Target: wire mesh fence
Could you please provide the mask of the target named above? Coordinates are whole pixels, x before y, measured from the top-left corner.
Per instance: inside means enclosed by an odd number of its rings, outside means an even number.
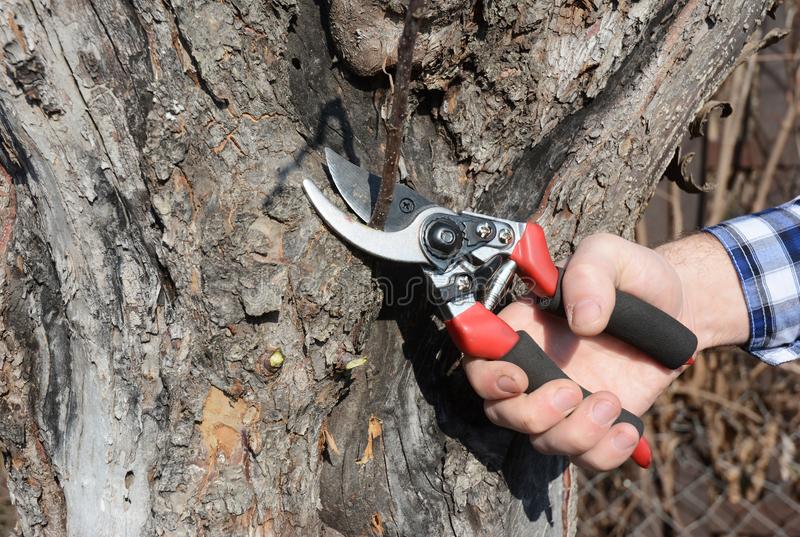
[[[740,351],[724,350],[705,353],[656,403],[646,421],[648,435],[654,448],[654,466],[649,470],[641,470],[628,465],[616,471],[602,474],[580,473],[578,537],[769,536],[800,537],[800,465],[796,458],[800,437],[800,367],[793,363],[775,369]]]
[[[706,462],[689,448],[677,448],[676,455],[679,460],[679,489],[667,502],[657,493],[657,486],[651,478],[633,479],[617,475],[582,475],[579,485],[585,510],[581,515],[578,536],[639,536],[656,537],[681,535],[694,536],[710,536],[795,537],[800,535],[800,509],[794,484],[782,481],[778,472],[768,476],[760,493],[752,501],[746,498],[731,499],[729,484],[719,478]],[[609,503],[604,495],[610,480],[618,490],[624,491]],[[593,506],[605,505],[602,509],[591,512]]]
[[[797,500],[796,484],[781,479],[778,460],[782,455],[779,449],[770,457],[773,461],[760,491],[754,498],[731,498],[731,487],[691,447],[677,447],[675,454],[678,470],[678,480],[675,494],[666,499],[659,493],[658,476],[630,477],[617,473],[590,476],[582,473],[579,482],[582,508],[579,517],[578,536],[640,536],[655,537],[678,536],[710,536],[795,537],[800,535],[800,504]],[[610,488],[617,490],[612,501],[607,495]],[[793,435],[790,441],[797,443],[799,435]],[[651,472],[658,473],[658,466]]]

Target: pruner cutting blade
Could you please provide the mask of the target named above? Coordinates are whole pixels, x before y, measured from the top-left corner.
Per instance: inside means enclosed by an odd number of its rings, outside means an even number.
[[[330,174],[341,196],[362,221],[368,222],[371,216],[376,203],[381,181],[380,177],[354,164],[329,148],[325,148],[326,160]],[[407,186],[397,183],[395,187],[394,194],[389,210],[384,230],[388,232],[398,231],[409,226],[421,212],[435,204]]]
[[[307,179],[303,181],[304,191],[312,204],[325,222],[344,240],[356,247],[370,254],[383,259],[399,262],[422,264],[426,265],[430,263],[423,251],[420,242],[420,229],[429,213],[439,212],[439,208],[435,206],[419,213],[414,221],[406,227],[398,231],[386,232],[371,228],[357,221],[337,208],[319,189],[312,181]]]

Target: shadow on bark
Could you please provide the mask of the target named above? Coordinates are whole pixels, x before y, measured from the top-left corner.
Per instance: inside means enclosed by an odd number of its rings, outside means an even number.
[[[326,524],[347,535],[362,531],[367,520],[378,515],[391,535],[431,534],[460,535],[459,528],[438,527],[457,513],[467,511],[466,519],[475,533],[494,525],[511,534],[521,518],[533,521],[544,518],[551,527],[555,522],[548,486],[568,468],[565,459],[538,454],[525,437],[493,425],[485,416],[481,399],[472,390],[461,367],[449,372],[459,355],[445,332],[437,326],[423,292],[416,292],[407,303],[396,303],[393,296],[382,308],[365,351],[372,364],[351,384],[349,392],[329,416],[329,426],[341,453],[329,456],[321,475],[321,517]],[[409,280],[420,276],[418,267],[379,263],[375,267],[375,275],[390,288],[404,289]],[[367,441],[364,424],[375,417],[382,421],[382,434],[372,447],[374,458],[364,464]],[[517,512],[509,496],[519,500]],[[401,515],[396,521],[387,512]]]
[[[538,520],[544,513],[549,523],[553,523],[552,511],[547,492],[549,483],[560,476],[569,465],[565,458],[545,456],[533,449],[526,435],[515,433],[492,424],[485,415],[482,400],[471,387],[461,366],[449,373],[460,354],[449,339],[445,330],[438,328],[431,318],[431,308],[421,304],[422,299],[411,305],[405,313],[394,308],[384,308],[379,318],[391,319],[397,323],[404,342],[403,355],[411,366],[421,394],[434,411],[437,427],[448,437],[456,440],[490,472],[500,472],[511,495],[521,501],[526,515],[530,521]],[[398,279],[398,286],[404,280]]]

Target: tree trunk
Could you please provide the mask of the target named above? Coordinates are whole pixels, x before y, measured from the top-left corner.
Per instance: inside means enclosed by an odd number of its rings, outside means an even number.
[[[0,441],[19,520],[17,534],[26,536],[215,535],[285,536],[432,535],[573,535],[575,506],[570,469],[561,458],[537,455],[525,439],[488,424],[460,369],[450,372],[457,355],[421,297],[404,304],[395,286],[385,308],[374,275],[399,286],[417,272],[384,264],[349,250],[320,223],[299,189],[303,177],[329,188],[320,151],[326,144],[372,170],[380,169],[391,72],[402,22],[402,1],[284,0],[5,0],[0,8],[0,253],[7,262],[0,287]],[[524,220],[537,210],[557,257],[566,256],[581,237],[600,229],[630,235],[688,123],[732,68],[773,2],[767,0],[515,1],[432,0],[416,48],[412,114],[404,143],[404,178],[424,194],[454,209],[471,208]],[[367,356],[367,365],[347,370],[345,363]]]

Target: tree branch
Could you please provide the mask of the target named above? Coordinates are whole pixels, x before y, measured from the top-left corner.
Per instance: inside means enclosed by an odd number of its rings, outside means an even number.
[[[393,197],[401,144],[405,121],[407,116],[407,106],[415,43],[424,6],[426,0],[409,0],[403,31],[399,40],[394,99],[391,118],[386,127],[387,131],[387,137],[386,150],[381,183],[376,203],[368,225],[379,230],[384,228]]]

